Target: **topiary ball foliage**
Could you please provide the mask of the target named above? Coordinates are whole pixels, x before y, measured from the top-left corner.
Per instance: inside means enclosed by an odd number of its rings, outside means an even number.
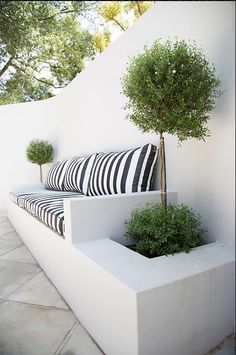
[[[166,206],[159,204],[149,204],[142,209],[134,209],[132,212],[130,221],[126,223],[127,230],[126,233],[127,238],[135,244],[134,250],[141,254],[148,257],[154,257],[182,252],[188,252],[193,248],[202,244],[202,236],[205,230],[201,228],[200,216],[193,211],[188,205],[174,205],[170,204]]]
[[[220,90],[220,80],[216,78],[215,67],[209,64],[201,50],[197,47],[195,43],[188,43],[184,41],[178,41],[173,42],[169,41],[162,43],[159,39],[149,48],[145,47],[144,52],[132,58],[128,66],[127,71],[122,80],[123,93],[129,98],[125,108],[128,112],[127,117],[144,132],[167,133],[178,136],[179,141],[183,141],[189,138],[203,139],[208,136],[210,132],[207,126],[207,122],[209,115],[215,104],[215,99],[223,93]]]
[[[48,141],[44,140],[35,139],[30,142],[27,148],[26,153],[27,159],[31,162],[36,164],[41,165],[51,162],[53,159],[53,148],[51,144]]]

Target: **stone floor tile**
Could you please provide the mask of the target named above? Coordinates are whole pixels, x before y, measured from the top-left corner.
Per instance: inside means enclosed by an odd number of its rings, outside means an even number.
[[[18,262],[32,263],[35,264],[36,262],[28,250],[24,245],[23,245],[19,247],[1,256],[0,255],[0,260],[6,260]]]
[[[14,228],[13,227],[8,220],[7,221],[0,223],[0,237],[5,234],[10,232],[14,231]]]
[[[16,239],[14,240],[7,240],[0,238],[0,255],[2,255],[15,249],[22,245],[22,243],[21,241]]]
[[[68,310],[69,308],[56,289],[47,278],[43,272],[41,272],[22,287],[12,294],[10,295],[9,299],[14,300],[20,302],[33,304],[60,308]]]
[[[7,217],[0,214],[0,223],[6,222],[8,219]]]
[[[5,240],[17,240],[21,242],[22,242],[18,235],[15,231],[11,231],[13,232],[9,232],[1,236],[0,235],[0,239]]]
[[[35,264],[25,263],[19,263],[11,261],[5,260],[0,260],[0,298],[3,298],[7,296],[11,293],[18,289],[19,287],[24,285],[28,281],[32,279],[35,275],[39,273],[41,269]]]
[[[7,216],[7,211],[0,211],[0,217],[6,218]]]
[[[79,324],[77,326],[68,340],[62,348],[57,354],[64,355],[100,355],[104,354],[98,347],[92,339],[84,328]]]
[[[74,325],[77,320],[71,311],[67,311],[55,309],[42,308],[23,304],[19,304],[12,302],[2,302],[0,305],[0,340],[0,355],[50,355],[54,354],[60,344]]]

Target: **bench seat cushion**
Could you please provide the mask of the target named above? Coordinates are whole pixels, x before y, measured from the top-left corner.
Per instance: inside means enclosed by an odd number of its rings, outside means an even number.
[[[60,235],[64,237],[65,232],[64,217],[64,212],[63,199],[83,197],[83,195],[79,193],[70,192],[42,191],[44,192],[36,193],[10,193],[10,200],[26,210],[32,215],[38,219],[43,223],[55,231]]]

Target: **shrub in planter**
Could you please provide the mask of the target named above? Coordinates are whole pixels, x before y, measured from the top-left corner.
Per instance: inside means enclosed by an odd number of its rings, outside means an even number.
[[[51,144],[48,142],[49,141],[36,139],[31,141],[28,146],[26,152],[27,159],[31,162],[35,164],[38,164],[40,169],[40,182],[43,182],[42,173],[42,165],[48,163],[52,162],[53,158],[53,148]]]
[[[205,230],[201,228],[200,216],[187,205],[175,205],[169,204],[165,206],[161,204],[148,204],[144,209],[134,209],[132,212],[130,221],[126,222],[127,229],[126,234],[127,238],[132,241],[135,245],[132,249],[147,257],[154,257],[182,252],[188,252],[193,248],[202,244],[202,236]]]

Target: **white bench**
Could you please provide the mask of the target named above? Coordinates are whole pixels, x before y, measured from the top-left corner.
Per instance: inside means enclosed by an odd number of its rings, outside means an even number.
[[[128,219],[133,208],[144,206],[146,202],[160,202],[160,191],[106,196],[87,197],[76,199],[68,199],[64,201],[65,217],[65,239],[60,238],[57,234],[14,203],[10,201],[8,205],[8,216],[15,229],[43,269],[83,324],[107,355],[202,355],[233,332],[234,320],[234,276],[234,256],[233,251],[217,242],[197,248],[188,254],[184,253],[150,259],[136,253],[121,244],[125,242],[124,235],[124,221]],[[168,192],[168,202],[176,202],[177,194],[173,192]],[[25,191],[30,191],[31,187],[24,187]]]

